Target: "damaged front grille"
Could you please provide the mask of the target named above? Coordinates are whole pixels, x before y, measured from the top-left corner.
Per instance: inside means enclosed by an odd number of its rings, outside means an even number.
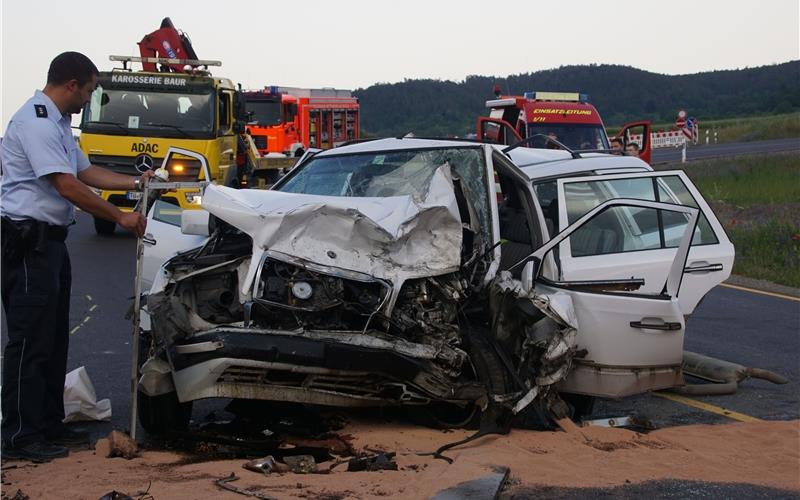
[[[285,262],[268,258],[263,261],[256,282],[254,301],[259,307],[253,309],[253,323],[269,323],[271,327],[288,328],[365,329],[373,316],[378,312],[390,294],[390,285],[382,281],[353,273],[350,277],[342,277],[316,269],[311,265]]]
[[[405,385],[385,377],[358,372],[330,374],[310,373],[287,368],[281,369],[237,365],[226,368],[218,378],[216,383],[241,385],[290,387],[311,391],[335,393],[359,399],[368,399],[401,402],[405,404],[427,404],[431,399]]]

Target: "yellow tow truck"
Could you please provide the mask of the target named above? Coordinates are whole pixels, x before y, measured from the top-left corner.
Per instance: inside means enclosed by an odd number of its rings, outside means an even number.
[[[174,28],[169,18],[165,18],[160,29],[144,37],[139,44],[142,57],[110,56],[111,60],[122,64],[122,68],[100,73],[97,87],[83,113],[81,125],[80,147],[92,163],[120,173],[138,176],[147,169],[159,168],[170,145],[201,153],[208,161],[211,181],[233,187],[246,186],[248,177],[260,174],[255,170],[274,168],[262,161],[249,136],[245,135],[246,112],[241,94],[230,79],[212,76],[208,66],[221,66],[220,61],[197,60],[188,37]],[[186,182],[205,180],[198,161],[187,157],[177,157],[167,165],[171,181]],[[200,192],[186,189],[162,194],[162,199],[184,209],[199,208]],[[124,210],[133,210],[141,192],[101,191],[100,196]],[[115,228],[114,223],[95,218],[95,228],[98,234],[111,234]],[[143,70],[137,72],[131,68],[133,63],[141,63]]]

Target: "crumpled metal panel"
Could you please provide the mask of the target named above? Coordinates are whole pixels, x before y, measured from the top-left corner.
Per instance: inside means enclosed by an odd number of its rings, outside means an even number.
[[[415,199],[411,196],[367,198],[324,196],[257,190],[238,190],[210,184],[203,194],[203,208],[251,236],[254,244],[252,260],[245,280],[240,281],[241,292],[245,294],[250,290],[262,253],[268,249],[324,265],[361,272],[392,281],[396,289],[407,279],[443,274],[457,270],[460,263],[462,227],[449,166],[445,163],[436,172],[424,199]]]

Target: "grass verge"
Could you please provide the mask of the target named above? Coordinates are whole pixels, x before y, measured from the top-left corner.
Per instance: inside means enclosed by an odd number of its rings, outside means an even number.
[[[666,169],[683,168],[711,205],[737,250],[733,273],[749,277],[768,281],[800,289],[800,154],[775,154],[755,157],[751,156],[693,162],[686,165],[666,165]]]

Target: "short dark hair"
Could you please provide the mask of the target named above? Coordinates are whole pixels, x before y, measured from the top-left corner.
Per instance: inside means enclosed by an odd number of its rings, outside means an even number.
[[[58,85],[63,84],[71,80],[77,80],[78,84],[82,86],[91,80],[92,76],[98,76],[99,72],[97,68],[91,60],[86,56],[77,52],[64,52],[55,57],[52,61],[48,70],[47,81],[48,84]]]

